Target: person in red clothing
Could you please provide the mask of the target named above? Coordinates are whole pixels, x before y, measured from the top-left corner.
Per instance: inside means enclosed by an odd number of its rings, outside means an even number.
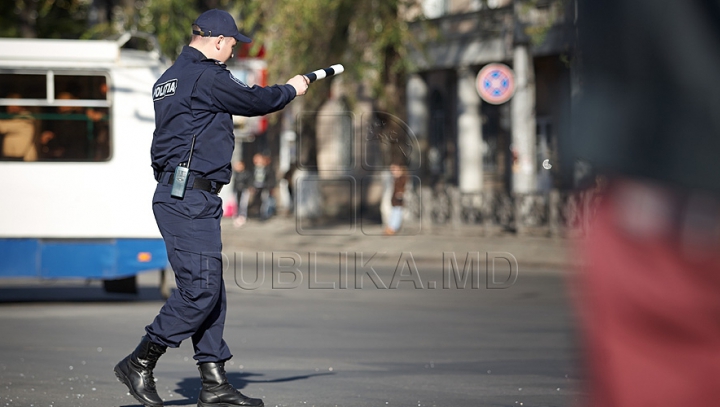
[[[573,106],[572,150],[577,157],[588,161],[608,182],[585,237],[576,247],[584,265],[571,278],[573,299],[578,312],[589,407],[665,407],[717,405],[720,399],[720,387],[716,384],[720,371],[720,147],[720,80],[720,3],[701,0],[669,1],[635,0],[577,1],[578,53],[582,82],[577,102]]]

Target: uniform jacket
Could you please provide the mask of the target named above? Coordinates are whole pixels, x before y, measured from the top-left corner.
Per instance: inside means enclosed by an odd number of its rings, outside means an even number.
[[[192,137],[196,136],[190,168],[191,172],[202,177],[225,184],[229,183],[232,172],[230,163],[235,142],[233,130],[232,115],[255,116],[267,114],[281,109],[296,97],[296,90],[290,85],[274,85],[269,87],[249,86],[233,76],[223,63],[205,57],[198,49],[185,46],[177,60],[160,78],[153,87],[156,129],[153,136],[151,158],[156,180],[162,172],[173,172],[178,164],[188,161]]]

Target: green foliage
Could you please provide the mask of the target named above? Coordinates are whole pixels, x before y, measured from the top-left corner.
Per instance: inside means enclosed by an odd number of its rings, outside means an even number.
[[[206,9],[196,1],[180,0],[135,0],[132,4],[113,16],[113,21],[97,24],[86,31],[82,38],[105,38],[117,35],[122,32],[141,32],[150,34],[156,37],[160,45],[162,53],[172,59],[176,58],[183,46],[188,43],[191,35],[191,25],[195,18],[201,13],[200,9]]]
[[[0,37],[20,37],[18,26],[15,6],[14,2],[8,1],[0,1]]]
[[[564,15],[563,11],[566,7],[568,0],[522,0],[517,3],[519,7],[515,8],[519,19],[524,25],[524,31],[533,46],[539,46],[544,42],[550,30],[557,24],[562,23]]]
[[[90,2],[82,0],[12,0],[0,2],[0,35],[4,37],[28,37],[51,38],[64,38],[68,39],[77,38],[84,32],[87,26],[87,18],[90,7]]]
[[[78,38],[86,28],[87,20],[89,9],[89,3],[81,0],[45,0],[41,5],[38,15],[36,28],[38,37],[47,38]]]
[[[246,31],[255,33],[255,41],[266,45],[271,77],[278,80],[301,72],[305,72],[336,63],[342,63],[346,69],[345,77],[347,81],[369,85],[373,96],[388,109],[399,109],[395,95],[388,94],[387,84],[392,82],[394,88],[404,85],[404,75],[408,68],[407,45],[413,42],[402,12],[415,4],[414,0],[260,0],[250,0],[243,5],[242,24]]]
[[[404,96],[405,76],[408,69],[408,47],[416,42],[407,26],[408,10],[413,6],[417,6],[418,0],[247,0],[239,11],[242,29],[253,37],[256,47],[262,43],[266,48],[266,57],[269,67],[269,83],[280,82],[296,74],[307,72],[341,62],[346,69],[342,77],[345,90],[345,101],[352,110],[358,96],[369,97],[376,109],[390,112],[404,118]],[[302,145],[301,162],[311,166],[316,160],[314,135],[316,122],[314,114],[306,114],[301,117],[303,132],[306,141]],[[310,91],[303,99],[304,112],[316,112],[328,98],[331,81],[325,80],[313,84]]]
[[[191,24],[200,13],[197,6],[186,0],[149,0],[147,6],[139,8],[138,15],[137,30],[147,32],[155,35],[160,43],[163,54],[168,56],[174,59],[180,52],[182,46],[188,43],[191,35]]]

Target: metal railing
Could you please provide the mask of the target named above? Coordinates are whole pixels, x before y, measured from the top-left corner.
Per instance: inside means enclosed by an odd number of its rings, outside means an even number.
[[[493,193],[462,194],[456,186],[436,187],[409,188],[406,192],[405,205],[406,221],[421,221],[423,229],[431,229],[435,227],[466,228],[479,228],[481,234],[489,235],[502,234],[513,234],[560,237],[572,237],[583,236],[587,230],[589,217],[593,214],[601,196],[596,190],[573,190],[569,191],[553,190],[548,193],[515,194]]]

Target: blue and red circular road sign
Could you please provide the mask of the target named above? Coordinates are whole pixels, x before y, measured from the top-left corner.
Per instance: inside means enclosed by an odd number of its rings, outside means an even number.
[[[513,95],[515,88],[515,84],[514,75],[512,69],[503,64],[497,63],[491,63],[482,68],[477,76],[476,87],[481,98],[488,103],[493,104],[501,104],[507,102]]]

